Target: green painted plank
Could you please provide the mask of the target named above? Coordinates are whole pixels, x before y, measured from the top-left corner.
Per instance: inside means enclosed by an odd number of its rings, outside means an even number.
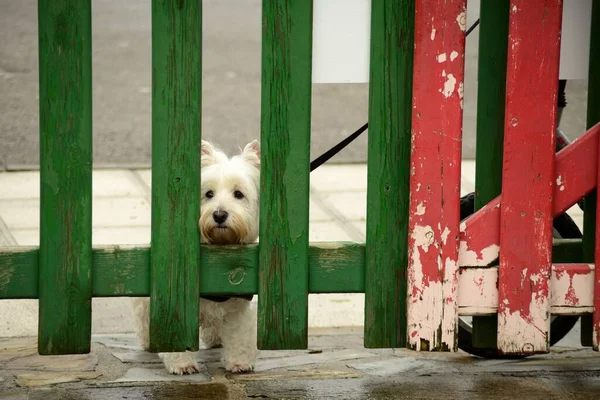
[[[92,149],[91,4],[91,0],[38,0],[40,140],[40,248],[38,352],[43,355],[89,353],[91,336],[91,281],[92,181]]]
[[[501,193],[505,106],[505,96],[509,17],[509,0],[482,0],[480,9],[478,76],[478,91],[476,133],[475,209],[479,210]],[[473,345],[482,348],[496,348],[497,336],[497,315],[492,316],[473,317]]]
[[[133,247],[110,246],[93,248],[92,257],[93,297],[111,297],[148,296],[150,292],[150,247]],[[359,243],[327,242],[325,243],[312,243],[309,250],[309,293],[363,293],[365,289],[365,245]],[[202,245],[200,295],[256,294],[258,290],[258,245],[234,246],[218,246]],[[0,247],[0,299],[34,299],[38,297],[38,263],[39,251],[37,247]],[[581,252],[581,240],[555,240],[553,262],[578,262],[571,257]],[[561,254],[569,258],[561,260]]]
[[[262,3],[263,30],[262,37],[261,135],[261,174],[259,274],[260,278],[258,306],[258,349],[303,349],[307,347],[308,310],[309,180],[311,108],[312,34],[312,0],[267,0]]]
[[[594,0],[592,4],[592,17],[590,48],[589,70],[588,77],[588,88],[587,111],[586,125],[588,129],[600,121],[600,0]],[[595,242],[597,191],[594,191],[584,198],[583,238],[583,254],[584,262],[588,262],[593,263],[595,259]],[[592,336],[593,324],[591,315],[582,317],[581,339],[582,345],[591,347],[593,343]]]
[[[151,254],[150,351],[170,351],[199,350],[199,286],[200,238],[198,225],[199,215],[201,118],[201,34],[202,30],[201,1],[152,0],[152,217]]]
[[[365,289],[365,347],[406,347],[406,296],[408,253],[408,221],[412,94],[412,82],[414,34],[414,0],[373,0],[371,14],[371,37],[369,103],[368,173]]]

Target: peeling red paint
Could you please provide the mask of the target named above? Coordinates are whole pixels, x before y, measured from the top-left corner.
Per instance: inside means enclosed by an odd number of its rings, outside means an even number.
[[[409,329],[413,329],[409,339],[411,347],[422,349],[421,342],[429,342],[429,350],[449,348],[456,351],[455,338],[457,315],[456,301],[458,276],[458,239],[460,216],[460,180],[462,125],[462,89],[464,78],[464,59],[465,37],[457,18],[465,15],[465,0],[420,0],[415,3],[415,45],[413,79],[413,99],[409,226],[408,321]],[[418,190],[423,186],[428,190]]]
[[[553,193],[555,179],[555,155],[556,99],[559,64],[562,5],[554,0],[533,2],[529,0],[511,0],[511,9],[516,10],[510,14],[507,65],[506,102],[503,172],[502,177],[502,202],[500,206],[500,254],[498,280],[498,350],[506,354],[539,353],[548,351],[550,305],[549,296],[551,268]]]

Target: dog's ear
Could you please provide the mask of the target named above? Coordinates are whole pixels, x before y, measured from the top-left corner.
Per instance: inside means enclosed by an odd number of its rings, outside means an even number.
[[[246,145],[242,153],[242,157],[244,160],[257,168],[260,168],[260,145],[259,141],[255,140]]]
[[[208,141],[202,140],[201,145],[201,168],[203,168],[215,164],[215,149],[213,145]]]

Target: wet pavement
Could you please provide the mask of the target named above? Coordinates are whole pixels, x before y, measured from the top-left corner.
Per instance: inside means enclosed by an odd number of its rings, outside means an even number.
[[[167,374],[156,355],[142,351],[132,334],[93,335],[92,353],[85,355],[50,357],[37,355],[35,338],[0,338],[0,400],[50,399],[286,399],[500,399],[520,397],[527,399],[598,399],[600,395],[600,354],[582,347],[554,347],[551,353],[522,360],[481,360],[464,353],[423,353],[400,349],[365,349],[362,344],[362,328],[311,329],[308,350],[280,351],[261,351],[255,373],[237,375],[225,372],[220,363],[221,349],[200,350],[196,356],[204,367],[198,375],[176,376]]]

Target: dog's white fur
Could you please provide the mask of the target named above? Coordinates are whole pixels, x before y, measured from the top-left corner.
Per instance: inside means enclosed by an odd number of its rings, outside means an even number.
[[[255,140],[247,145],[239,155],[229,158],[207,141],[202,141],[201,167],[201,207],[199,226],[202,243],[215,244],[242,244],[255,242],[258,236],[259,198],[260,144]],[[227,370],[231,372],[248,372],[254,369],[258,351],[256,344],[256,310],[248,300],[235,298],[219,303],[202,299],[200,314],[200,336],[203,349],[222,345],[224,349],[223,361]],[[199,367],[193,353],[188,352],[178,353],[158,353],[167,370],[173,374],[189,374],[199,372]],[[149,349],[149,298],[131,298],[136,332],[143,348]],[[227,213],[228,217],[222,224],[216,223],[213,213],[217,211]]]

